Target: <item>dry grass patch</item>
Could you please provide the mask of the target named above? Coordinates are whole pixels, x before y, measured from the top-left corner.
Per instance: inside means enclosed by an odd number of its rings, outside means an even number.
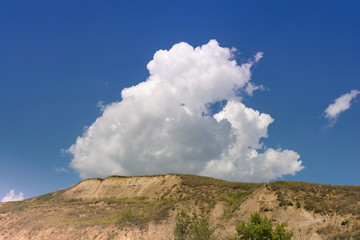
[[[266,186],[271,190],[275,191],[281,206],[285,206],[292,205],[294,202],[299,208],[302,204],[306,210],[316,212],[314,213],[331,214],[335,213],[341,215],[351,214],[356,215],[360,215],[360,186],[348,186],[328,185],[300,182],[271,182]]]

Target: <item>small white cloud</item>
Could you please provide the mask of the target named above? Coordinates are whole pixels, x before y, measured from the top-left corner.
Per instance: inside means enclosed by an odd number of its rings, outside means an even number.
[[[348,93],[344,94],[335,100],[333,104],[330,104],[324,112],[325,114],[325,118],[329,119],[330,126],[334,125],[337,119],[340,114],[341,113],[347,110],[351,107],[351,102],[359,93],[360,95],[360,91],[356,90],[352,90]]]
[[[20,201],[24,200],[24,195],[21,191],[18,195],[15,194],[15,190],[13,189],[11,190],[10,191],[10,192],[6,194],[6,195],[2,200],[2,202],[16,201]]]
[[[258,52],[255,56],[255,62],[259,62],[260,60],[263,56],[263,52]]]
[[[68,173],[68,170],[66,168],[62,167],[58,168],[55,168],[55,171],[59,173]]]
[[[255,90],[263,88],[251,83],[251,67],[262,58],[263,53],[258,53],[246,63],[238,64],[233,57],[235,49],[220,47],[216,40],[211,40],[207,44],[195,48],[184,42],[175,45],[169,50],[158,50],[148,64],[149,78],[137,85],[124,89],[121,94],[122,100],[104,106],[102,115],[78,137],[76,141],[67,151],[72,154],[71,167],[78,171],[82,178],[93,177],[105,177],[111,175],[139,175],[175,172],[207,175],[232,180],[255,181],[266,181],[288,174],[294,174],[304,168],[295,151],[266,148],[260,138],[266,138],[268,126],[274,121],[271,116],[247,107],[241,101],[241,93],[252,94]],[[214,113],[210,106],[217,104],[219,108]]]
[[[250,84],[249,82],[245,88],[245,92],[250,96],[252,96],[254,91],[259,90],[265,90],[265,87],[262,85],[254,85],[254,84],[250,82]]]
[[[249,81],[244,88],[244,91],[250,96],[252,96],[254,91],[259,90],[265,90],[264,86],[262,85],[256,85],[253,83]],[[263,52],[259,52],[254,56],[254,60],[250,60],[250,62],[251,64],[259,62],[263,57]]]
[[[99,100],[101,101],[97,101],[99,102],[96,104],[96,106],[101,112],[103,112],[106,106],[103,101]]]

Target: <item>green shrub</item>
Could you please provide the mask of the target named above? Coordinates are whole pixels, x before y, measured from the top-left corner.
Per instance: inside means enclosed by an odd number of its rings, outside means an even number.
[[[293,232],[285,230],[287,223],[278,224],[274,227],[271,220],[266,217],[261,217],[259,213],[256,212],[252,214],[250,219],[248,223],[243,222],[236,227],[237,232],[240,240],[289,240],[293,236]]]
[[[293,206],[293,203],[287,199],[287,198],[282,192],[278,191],[277,193],[276,191],[278,202],[279,200],[279,205],[280,207]]]
[[[192,218],[183,210],[179,213],[177,213],[175,221],[176,223],[174,230],[174,239],[177,240],[215,240],[216,238],[214,234],[215,229],[210,227],[208,219],[204,217],[198,217],[195,213]]]
[[[244,191],[246,192],[242,192],[234,193],[235,194],[230,193],[224,196],[223,198],[227,204],[227,208],[224,213],[224,217],[226,218],[230,216],[231,216],[232,213],[236,211],[241,204],[254,192],[252,191]]]
[[[121,213],[121,218],[125,220],[132,220],[134,216],[134,215],[131,210],[132,209],[127,209],[129,210],[126,210],[122,212]]]

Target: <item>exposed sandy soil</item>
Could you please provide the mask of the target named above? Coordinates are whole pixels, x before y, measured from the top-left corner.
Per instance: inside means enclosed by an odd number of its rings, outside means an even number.
[[[180,184],[181,180],[180,178],[174,175],[168,175],[160,176],[162,175],[154,177],[149,176],[139,177],[111,177],[104,179],[88,179],[83,181],[66,191],[62,196],[66,199],[85,199],[118,198],[125,198],[144,197],[150,199],[157,199],[161,195],[168,191],[175,186]]]

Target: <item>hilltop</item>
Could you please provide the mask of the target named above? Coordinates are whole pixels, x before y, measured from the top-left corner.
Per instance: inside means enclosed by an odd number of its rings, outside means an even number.
[[[288,228],[294,231],[294,239],[360,239],[360,186],[348,186],[326,185],[302,182],[272,182],[264,184],[230,182],[207,177],[179,174],[168,174],[151,176],[131,177],[112,176],[105,179],[87,179],[69,188],[22,201],[4,203],[0,204],[0,239],[160,239],[172,239],[176,213],[182,209],[191,214],[203,215],[209,218],[210,224],[216,228],[216,232],[220,237],[235,236],[235,226],[243,221],[247,221],[252,212],[259,211],[261,215],[265,215],[277,222],[288,221]]]

